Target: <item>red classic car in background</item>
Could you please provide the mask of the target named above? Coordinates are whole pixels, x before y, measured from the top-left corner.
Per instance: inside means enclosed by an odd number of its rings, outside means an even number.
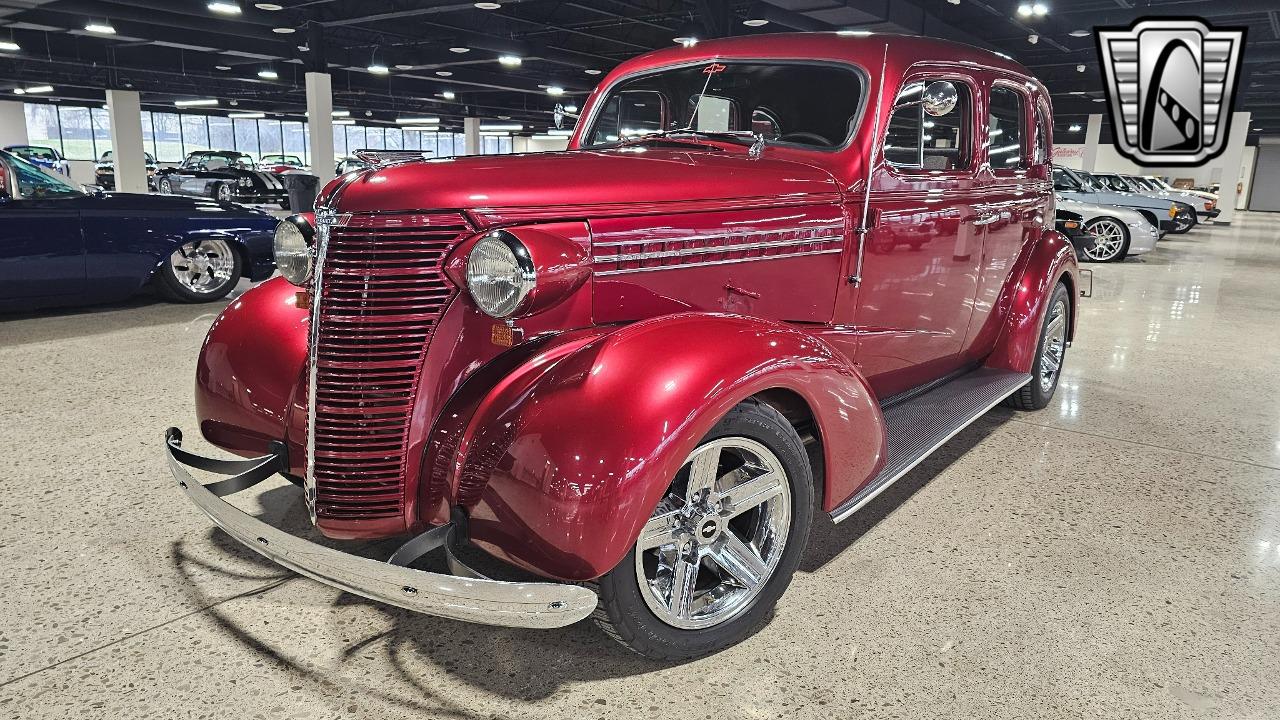
[[[214,323],[199,358],[196,402],[201,431],[209,441],[251,460],[212,460],[183,450],[178,429],[166,433],[172,469],[194,503],[238,540],[282,565],[354,593],[424,613],[499,625],[554,628],[592,616],[617,640],[650,657],[689,657],[736,643],[762,624],[800,563],[814,511],[844,520],[997,402],[1035,410],[1050,402],[1074,328],[1076,257],[1069,242],[1054,230],[1049,94],[1022,66],[991,53],[948,42],[910,37],[803,34],[731,39],[654,52],[618,66],[590,96],[567,152],[384,164],[336,179],[322,192],[315,217],[294,216],[277,231],[276,259],[284,275],[243,295]],[[219,500],[279,471],[300,485],[319,531],[338,539],[412,536],[386,563],[339,552],[281,532]],[[492,581],[464,565],[453,551],[464,541],[547,581]],[[407,565],[442,548],[452,574],[426,572]],[[207,486],[193,479],[187,465],[233,476]]]

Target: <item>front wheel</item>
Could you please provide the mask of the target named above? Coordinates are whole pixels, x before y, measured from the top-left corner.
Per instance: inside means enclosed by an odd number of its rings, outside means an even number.
[[[1122,260],[1126,256],[1130,242],[1128,230],[1124,224],[1116,219],[1108,217],[1101,217],[1090,221],[1085,227],[1086,232],[1092,236],[1092,241],[1083,248],[1082,254],[1085,259],[1097,262],[1112,262]]]
[[[811,469],[802,442],[790,424],[775,408],[750,400],[732,409],[689,455],[641,532],[633,550],[618,566],[598,580],[600,603],[594,618],[609,635],[633,651],[652,658],[670,660],[697,657],[731,646],[757,630],[766,620],[796,570],[808,539],[814,494]]]
[[[161,266],[157,272],[157,284],[162,293],[172,300],[191,303],[214,301],[225,296],[239,281],[242,271],[240,256],[227,241],[215,238],[187,242],[179,246]]]
[[[166,177],[162,177],[156,183],[156,187],[158,194],[167,195],[173,194],[173,188],[172,181]]]
[[[214,195],[215,199],[221,202],[232,202],[234,198],[232,187],[229,184],[223,183],[216,186],[214,190]]]
[[[1070,298],[1068,288],[1060,281],[1050,297],[1032,369],[1033,376],[1030,382],[1005,400],[1007,405],[1022,410],[1040,410],[1047,406],[1056,390],[1065,356],[1068,329],[1070,325]]]

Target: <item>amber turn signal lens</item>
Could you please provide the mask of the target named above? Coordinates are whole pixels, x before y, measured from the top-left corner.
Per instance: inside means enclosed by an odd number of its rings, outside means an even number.
[[[1078,222],[1071,221],[1064,222],[1064,227],[1068,229],[1076,229],[1080,226]]]

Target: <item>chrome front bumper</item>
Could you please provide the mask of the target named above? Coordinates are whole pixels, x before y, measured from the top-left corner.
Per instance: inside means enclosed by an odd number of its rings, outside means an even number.
[[[469,622],[509,627],[550,628],[566,626],[588,617],[598,604],[595,593],[577,585],[537,582],[508,582],[489,579],[460,562],[451,551],[457,540],[453,524],[438,527],[407,542],[386,563],[352,555],[290,535],[247,514],[220,498],[247,488],[284,468],[283,455],[273,454],[251,460],[217,460],[194,455],[181,448],[182,434],[177,428],[166,430],[166,455],[174,477],[194,504],[233,538],[267,558],[298,573],[353,594],[420,613]],[[444,549],[453,575],[422,571],[403,566],[437,547]],[[188,466],[232,476],[206,486],[195,479],[187,470]]]

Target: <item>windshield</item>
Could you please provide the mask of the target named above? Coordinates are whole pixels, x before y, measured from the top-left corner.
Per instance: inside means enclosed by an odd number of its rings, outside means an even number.
[[[296,156],[280,155],[265,155],[261,158],[263,163],[274,163],[292,165],[301,165],[302,163],[301,159]]]
[[[60,176],[45,170],[16,155],[12,154],[6,158],[13,169],[19,195],[23,197],[38,198],[60,196],[79,196],[85,194],[79,187],[67,181]]]
[[[608,146],[628,138],[655,133],[734,134],[749,140],[754,132],[772,141],[818,149],[833,149],[845,145],[855,128],[863,93],[862,77],[852,67],[801,63],[712,63],[664,70],[627,79],[615,85],[596,106],[594,124],[584,136],[583,147]]]
[[[23,158],[32,158],[49,161],[53,161],[57,160],[57,154],[52,148],[36,146],[19,146],[12,148],[12,152]]]
[[[110,162],[112,159],[113,152],[109,150],[103,153],[99,161],[103,163]],[[152,165],[156,163],[154,156],[148,152],[144,152],[145,164]]]

